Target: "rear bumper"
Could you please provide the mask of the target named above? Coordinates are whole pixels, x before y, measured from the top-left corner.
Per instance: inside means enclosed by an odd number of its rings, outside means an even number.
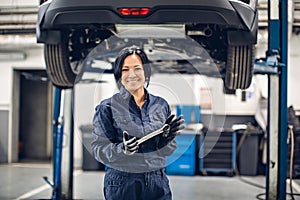
[[[105,4],[104,2],[89,0],[82,1],[78,0],[73,0],[72,5],[69,5],[69,1],[63,0],[58,1],[54,0],[52,2],[41,5],[38,14],[38,20],[37,29],[38,41],[42,42],[46,31],[58,31],[67,27],[82,25],[99,24],[184,24],[188,23],[207,24],[214,24],[222,26],[232,29],[251,32],[254,26],[257,26],[257,22],[256,11],[254,11],[247,5],[236,1],[218,0],[203,0],[199,2],[198,0],[185,0],[185,4],[181,3],[176,3],[176,0],[172,3],[164,4],[163,0],[157,2],[151,1],[152,5],[148,2],[141,1],[139,4],[131,0],[126,1],[122,6],[122,2],[118,2],[116,7],[111,5],[115,2]],[[151,9],[148,15],[144,17],[125,17],[119,14],[117,9],[121,7],[130,7],[131,3],[135,7],[149,7]]]

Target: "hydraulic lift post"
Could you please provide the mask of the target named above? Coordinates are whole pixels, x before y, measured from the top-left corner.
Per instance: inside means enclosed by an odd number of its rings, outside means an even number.
[[[55,87],[54,90],[54,103],[53,124],[53,164],[53,185],[49,182],[47,182],[51,185],[52,189],[52,200],[61,199],[61,170],[62,154],[63,132],[63,128],[64,124],[63,117],[64,96],[64,92],[59,88]]]
[[[73,154],[74,148],[74,120],[73,116],[74,102],[74,90],[72,89],[65,89],[64,102],[65,103],[64,110],[64,126],[63,139],[62,154],[61,173],[61,186],[62,198],[65,199],[73,199],[73,178],[74,152]]]
[[[288,7],[287,0],[268,0],[268,17],[269,27],[268,49],[267,56],[275,56],[278,60],[273,64],[277,65],[278,73],[277,75],[273,74],[269,74],[268,121],[267,152],[266,195],[266,199],[275,200],[286,200],[286,188],[287,166],[287,127],[288,123],[287,114],[287,79],[288,31],[288,19],[287,15],[288,11]]]
[[[52,200],[72,199],[73,194],[73,137],[74,127],[73,110],[73,106],[74,96],[73,89],[67,90],[55,87],[54,90],[54,101],[53,124],[53,183],[49,181],[47,177],[44,177],[45,181],[52,187]]]

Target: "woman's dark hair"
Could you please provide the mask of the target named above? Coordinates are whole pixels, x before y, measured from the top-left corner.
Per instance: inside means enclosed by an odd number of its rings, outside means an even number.
[[[134,54],[138,55],[141,59],[143,65],[144,73],[145,77],[146,87],[148,87],[150,79],[151,73],[151,69],[149,61],[147,56],[143,50],[136,46],[130,46],[132,47],[127,47],[121,50],[114,63],[114,75],[118,88],[120,88],[122,84],[121,85],[122,68],[125,58],[130,55]]]

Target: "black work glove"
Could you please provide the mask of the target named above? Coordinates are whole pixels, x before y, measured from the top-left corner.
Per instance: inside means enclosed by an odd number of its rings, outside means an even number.
[[[130,139],[129,140],[129,135],[125,130],[123,133],[123,152],[127,155],[132,155],[137,152],[138,148],[138,145],[136,137],[134,137]]]
[[[163,135],[165,137],[170,137],[174,138],[176,135],[180,134],[180,133],[185,127],[184,122],[185,124],[185,120],[184,120],[182,115],[178,116],[177,118],[173,119],[176,116],[173,114],[169,116],[166,121],[165,124],[169,124],[170,128],[169,131],[164,132]]]

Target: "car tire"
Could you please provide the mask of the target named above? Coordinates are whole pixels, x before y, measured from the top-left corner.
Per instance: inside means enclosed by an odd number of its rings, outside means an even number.
[[[254,45],[239,45],[241,46],[233,45],[229,45],[227,55],[227,60],[225,76],[224,82],[226,88],[230,90],[242,89],[246,89],[250,86],[252,79],[253,74],[254,56]]]
[[[225,85],[224,83],[223,89],[223,93],[229,95],[235,95],[236,94],[236,90],[234,89],[230,89],[225,86]]]
[[[46,64],[46,68],[47,72],[49,78],[53,84],[54,85],[60,88],[72,88],[74,85],[77,74],[75,73],[71,67],[69,59],[68,45],[64,43],[60,44],[46,44],[44,48],[44,55]]]
[[[55,44],[45,44],[44,50],[44,54],[46,66],[47,73],[49,78],[53,84],[58,87],[63,89],[70,88],[74,87],[74,84],[80,81],[82,77],[83,73],[81,70],[81,64],[92,49],[99,44],[99,40],[101,42],[113,35],[112,31],[105,29],[101,30],[95,29],[75,29],[70,31],[65,30],[61,32],[61,39],[59,43]]]

